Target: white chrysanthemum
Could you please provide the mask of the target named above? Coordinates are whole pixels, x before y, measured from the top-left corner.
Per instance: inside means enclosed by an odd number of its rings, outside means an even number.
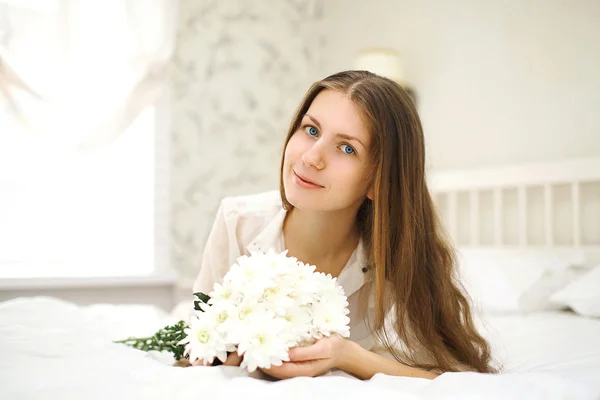
[[[218,304],[225,302],[233,304],[237,303],[239,300],[240,293],[234,292],[232,285],[228,283],[223,285],[215,283],[213,291],[208,294],[210,298],[208,302],[209,305]]]
[[[292,324],[295,337],[295,340],[300,343],[305,341],[312,337],[312,323],[313,319],[312,310],[312,306],[296,305],[296,306],[289,308],[283,317]]]
[[[253,302],[246,302],[241,304],[229,312],[227,320],[222,323],[219,327],[220,330],[226,338],[228,343],[232,343],[236,345],[240,342],[241,338],[250,327],[251,329],[252,319],[248,318],[256,314],[265,314],[270,312],[266,304],[264,304]]]
[[[230,286],[232,291],[241,293],[246,297],[260,297],[265,289],[274,286],[275,269],[271,267],[269,263],[274,262],[261,254],[254,254],[251,256],[243,256],[239,258],[236,264],[234,264],[224,278],[224,286]]]
[[[284,286],[290,288],[292,295],[295,299],[297,304],[302,305],[314,302],[319,291],[319,284],[315,281],[314,266],[298,262],[293,272],[285,275],[280,278],[279,283]]]
[[[222,300],[212,305],[201,305],[207,314],[206,315],[202,312],[196,312],[197,317],[201,319],[207,317],[214,319],[216,325],[215,328],[222,336],[225,341],[230,342],[226,334],[233,328],[231,325],[235,318],[238,308],[234,303],[226,300]]]
[[[278,366],[282,364],[282,361],[289,361],[288,351],[295,343],[294,336],[291,324],[285,319],[280,317],[276,317],[273,313],[255,313],[248,316],[247,321],[246,329],[239,334],[238,354],[243,354],[243,359],[241,366],[247,368],[250,373],[259,367],[264,368],[269,368],[273,365]]]
[[[217,316],[209,312],[205,312],[200,318],[197,316],[192,316],[190,322],[190,326],[184,330],[187,336],[183,340],[179,342],[180,345],[185,344],[185,354],[189,355],[190,363],[200,359],[205,364],[212,362],[215,357],[224,362],[227,356],[227,351],[231,351],[236,347],[226,342],[223,336],[218,330],[219,320]]]
[[[318,302],[314,304],[313,323],[314,328],[313,335],[318,338],[322,335],[329,336],[333,333],[337,333],[344,337],[349,337],[349,326],[348,328],[349,319],[347,315],[349,312],[347,299],[341,286],[337,284],[337,280],[329,275],[319,273],[314,275],[319,286],[318,291],[320,298]]]
[[[345,293],[343,287],[337,283],[337,278],[332,278],[331,275],[322,273],[315,273],[314,275],[317,288],[319,296],[327,298],[331,300],[338,298],[341,300],[346,301]]]
[[[348,324],[350,320],[347,316],[348,310],[339,299],[335,299],[332,301],[328,301],[327,298],[323,298],[320,302],[314,305],[313,320],[313,325],[314,329],[313,334],[317,339],[323,336],[329,336],[333,333],[337,333],[344,337],[349,337],[349,329]]]
[[[278,316],[282,316],[286,314],[287,310],[295,306],[296,301],[293,295],[291,288],[287,287],[284,285],[278,285],[264,289],[263,295],[259,301]]]

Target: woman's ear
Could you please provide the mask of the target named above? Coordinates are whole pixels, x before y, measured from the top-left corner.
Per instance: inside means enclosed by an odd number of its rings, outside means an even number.
[[[373,194],[374,190],[373,192],[373,185],[371,185],[368,190],[367,193],[367,198],[372,201],[373,201],[373,196],[374,198]]]

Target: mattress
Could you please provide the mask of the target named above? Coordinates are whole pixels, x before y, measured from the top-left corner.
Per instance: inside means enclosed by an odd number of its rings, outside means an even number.
[[[185,396],[221,398],[299,399],[318,398],[469,399],[600,399],[600,320],[580,317],[569,313],[542,313],[525,316],[487,316],[481,329],[492,343],[495,357],[504,368],[500,374],[446,373],[434,380],[378,375],[367,381],[362,381],[343,374],[336,374],[315,378],[297,378],[281,381],[268,380],[257,374],[250,375],[236,367],[207,367],[175,368],[169,355],[143,352],[111,342],[125,337],[146,335],[173,321],[167,314],[151,306],[137,305],[97,305],[82,307],[52,298],[35,297],[14,299],[0,304],[0,399],[91,399],[100,398],[155,399]]]

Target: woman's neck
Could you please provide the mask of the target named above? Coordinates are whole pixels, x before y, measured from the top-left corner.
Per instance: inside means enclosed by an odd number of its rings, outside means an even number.
[[[317,270],[337,276],[341,271],[357,246],[359,241],[359,234],[356,222],[356,212],[305,212],[294,207],[287,214],[284,222],[283,229],[285,244],[289,256],[297,257],[302,262],[317,266]]]

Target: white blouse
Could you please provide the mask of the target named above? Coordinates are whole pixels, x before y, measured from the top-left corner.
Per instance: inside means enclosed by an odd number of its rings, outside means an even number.
[[[210,293],[215,282],[220,282],[231,267],[241,255],[249,255],[251,251],[267,251],[271,249],[277,252],[284,251],[283,223],[287,212],[283,208],[279,191],[272,191],[257,194],[224,198],[221,203],[204,251],[201,268],[193,286],[194,292]],[[365,283],[365,274],[362,269],[366,266],[366,256],[361,240],[336,280],[343,287],[349,303],[350,339],[366,349],[395,361],[391,353],[379,342],[370,329],[374,321],[374,293],[369,294],[366,318],[361,314],[362,308],[358,302],[364,299],[360,290]],[[413,343],[414,348],[410,352],[405,343],[394,334],[392,320],[396,314],[392,309],[387,316],[385,323],[396,351],[406,359],[423,364],[430,364],[435,362],[428,351],[417,340]],[[469,371],[468,367],[460,366],[461,371]],[[335,371],[334,374],[346,374],[342,371]]]
[[[258,194],[223,198],[204,251],[201,268],[193,286],[194,292],[210,293],[215,282],[221,282],[225,274],[241,255],[249,255],[250,251],[267,251],[271,249],[277,252],[284,252],[283,224],[286,213],[278,190]],[[350,339],[364,348],[392,358],[382,346],[376,346],[376,341],[364,319],[359,313],[359,290],[365,282],[362,269],[366,266],[364,249],[361,241],[336,280],[343,287],[349,303]],[[367,313],[369,320],[373,322],[374,309],[369,305]]]

